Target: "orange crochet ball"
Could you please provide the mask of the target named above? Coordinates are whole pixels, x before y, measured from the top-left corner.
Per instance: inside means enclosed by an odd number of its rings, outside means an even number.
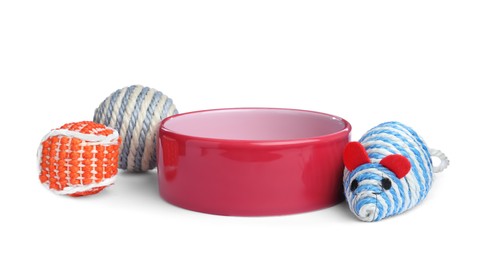
[[[114,183],[117,172],[118,156],[121,140],[117,131],[104,125],[98,123],[87,121],[66,124],[59,128],[52,130],[43,138],[37,154],[38,158],[40,171],[39,178],[42,184],[55,193],[63,195],[67,195],[75,197],[95,194],[101,191],[108,186]]]

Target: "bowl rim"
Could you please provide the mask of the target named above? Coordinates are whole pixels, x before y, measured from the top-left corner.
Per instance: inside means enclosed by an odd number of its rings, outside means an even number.
[[[233,107],[231,108],[224,108],[208,109],[186,112],[170,116],[162,120],[158,131],[159,137],[163,134],[167,133],[168,134],[184,140],[195,140],[228,144],[260,144],[279,145],[292,144],[309,143],[323,141],[330,141],[345,137],[346,135],[350,135],[352,129],[351,125],[348,121],[341,117],[326,113],[310,110],[288,108],[266,107]],[[229,111],[232,110],[277,110],[310,113],[331,117],[346,124],[341,130],[329,134],[303,138],[297,138],[280,140],[276,139],[255,140],[247,139],[237,139],[217,138],[205,137],[183,134],[172,130],[164,126],[166,122],[175,118],[180,117],[185,115],[219,111]]]

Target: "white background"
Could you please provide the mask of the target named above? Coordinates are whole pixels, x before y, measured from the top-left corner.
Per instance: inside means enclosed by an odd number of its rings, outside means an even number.
[[[1,116],[0,259],[173,259],[177,258],[192,259],[282,259],[435,258],[479,259],[482,227],[480,219],[481,184],[480,95],[474,92],[482,87],[482,7],[480,1],[265,1],[80,1],[45,1],[1,1],[0,6],[0,100]],[[364,223],[357,220],[344,203],[325,210],[289,216],[244,218],[215,216],[187,211],[167,204],[158,196],[156,172],[134,175],[120,172],[116,184],[95,196],[74,199],[55,195],[40,185],[35,155],[40,139],[51,129],[72,121],[91,120],[95,109],[102,100],[115,90],[133,84],[143,84],[160,90],[172,98],[181,112],[212,108],[250,106],[298,108],[325,112],[345,117],[353,126],[352,138],[357,139],[372,126],[387,120],[398,120],[414,127],[430,146],[443,150],[451,160],[450,168],[436,176],[433,187],[424,203],[405,214],[376,223]]]

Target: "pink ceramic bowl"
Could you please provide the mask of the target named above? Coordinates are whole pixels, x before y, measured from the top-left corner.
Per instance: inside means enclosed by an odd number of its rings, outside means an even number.
[[[349,139],[351,128],[350,124],[342,118],[318,112],[289,109],[265,108],[237,108],[200,111],[175,115],[162,121],[159,132],[158,153],[158,177],[160,193],[165,200],[175,205],[188,209],[212,214],[246,216],[280,215],[310,211],[334,205],[342,200],[342,175],[343,171],[342,152]]]

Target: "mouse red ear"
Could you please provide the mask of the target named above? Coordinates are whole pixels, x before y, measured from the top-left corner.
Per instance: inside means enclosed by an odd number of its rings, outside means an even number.
[[[411,168],[411,164],[409,160],[405,157],[401,155],[397,154],[393,154],[395,155],[391,155],[387,156],[380,161],[381,166],[382,165],[391,171],[400,179],[406,176],[408,172],[409,172]]]
[[[366,151],[362,144],[358,142],[349,142],[346,146],[344,151],[343,154],[343,159],[345,166],[349,171],[353,171],[355,169],[359,166],[368,163],[370,163],[370,160]]]

